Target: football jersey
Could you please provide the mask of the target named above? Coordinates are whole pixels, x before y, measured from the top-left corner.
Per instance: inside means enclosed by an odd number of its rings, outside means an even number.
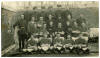
[[[74,44],[75,42],[71,39],[65,39],[64,38],[63,45],[68,44]]]
[[[54,44],[58,43],[62,43],[64,39],[63,40],[60,36],[59,38],[56,37],[53,41]]]
[[[47,38],[41,38],[40,43],[41,44],[51,44],[51,39]]]

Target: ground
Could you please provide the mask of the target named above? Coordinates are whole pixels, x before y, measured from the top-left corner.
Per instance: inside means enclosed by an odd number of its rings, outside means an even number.
[[[15,56],[13,55],[9,57],[95,57],[99,55],[99,53],[91,53],[87,55],[85,54],[86,55],[81,55],[66,53],[68,54],[28,54],[30,55],[23,54],[19,54]]]

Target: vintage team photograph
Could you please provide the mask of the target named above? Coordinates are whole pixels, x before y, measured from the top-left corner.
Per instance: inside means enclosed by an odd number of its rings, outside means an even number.
[[[1,4],[1,56],[4,57],[98,57],[99,55],[99,1],[2,1]]]

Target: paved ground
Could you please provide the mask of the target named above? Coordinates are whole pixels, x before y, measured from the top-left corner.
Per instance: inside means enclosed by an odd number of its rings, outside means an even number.
[[[7,55],[3,57],[95,57],[99,56],[99,53],[94,53],[86,54],[82,55],[84,54],[80,55],[68,53],[64,54],[29,54],[17,53],[19,54]]]

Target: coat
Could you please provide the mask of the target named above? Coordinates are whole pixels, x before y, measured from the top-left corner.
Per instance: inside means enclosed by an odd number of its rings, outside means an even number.
[[[32,34],[32,33],[36,33],[37,27],[36,28],[36,23],[34,22],[29,22],[28,25],[28,32]]]

